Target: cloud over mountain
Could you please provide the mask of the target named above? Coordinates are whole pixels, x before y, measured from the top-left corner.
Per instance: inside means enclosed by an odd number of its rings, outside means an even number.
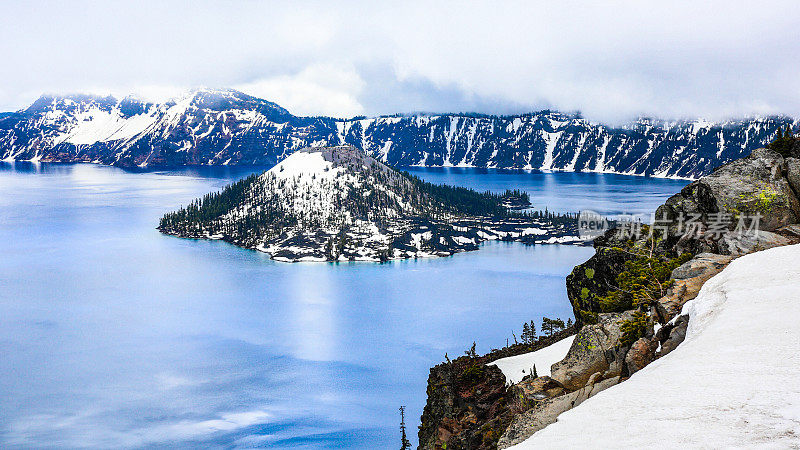
[[[536,2],[476,3],[438,2],[434,4],[410,1],[399,4],[341,3],[308,3],[301,6],[277,3],[150,3],[129,5],[119,3],[7,4],[2,7],[4,23],[0,30],[0,46],[4,62],[0,70],[0,111],[22,108],[43,92],[154,92],[200,86],[233,87],[278,102],[297,114],[346,116],[418,111],[477,111],[489,113],[516,113],[549,107],[566,111],[580,110],[586,115],[605,122],[621,123],[641,115],[675,118],[703,116],[710,119],[757,114],[800,114],[800,41],[792,38],[800,24],[800,5],[790,1],[745,2],[737,1],[687,2]]]

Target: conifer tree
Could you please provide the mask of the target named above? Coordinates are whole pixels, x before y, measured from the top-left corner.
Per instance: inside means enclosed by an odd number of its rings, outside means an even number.
[[[541,331],[548,336],[552,336],[553,332],[553,320],[546,317],[543,317],[541,327]]]
[[[407,450],[411,448],[411,443],[407,438],[406,431],[406,427],[404,419],[404,411],[405,407],[402,406],[398,409],[400,410],[401,418],[400,431],[401,429],[401,450]]]

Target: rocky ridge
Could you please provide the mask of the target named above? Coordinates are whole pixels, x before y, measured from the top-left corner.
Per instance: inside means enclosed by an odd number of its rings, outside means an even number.
[[[233,90],[198,89],[162,103],[153,103],[130,96],[120,99],[85,95],[43,96],[26,109],[0,116],[0,160],[91,162],[135,168],[235,164],[275,165],[299,149],[320,146],[354,145],[380,161],[394,166],[467,167],[539,170],[604,172],[652,176],[694,178],[709,174],[720,164],[743,157],[774,139],[779,128],[797,121],[787,117],[752,118],[715,123],[702,120],[670,122],[644,118],[622,127],[610,127],[587,120],[579,115],[548,111],[506,116],[471,114],[417,114],[345,119],[296,116],[274,103]]]
[[[747,157],[725,165],[710,175],[688,185],[658,209],[655,224],[641,227],[642,235],[636,235],[624,227],[612,229],[595,241],[596,254],[587,262],[576,267],[567,279],[568,294],[578,321],[578,331],[566,356],[552,366],[550,377],[526,378],[508,390],[512,399],[511,419],[497,442],[497,448],[505,448],[521,442],[555,421],[559,414],[579,405],[584,400],[623,381],[657,359],[673,351],[685,338],[690,317],[682,313],[683,306],[697,296],[703,284],[739,256],[761,250],[800,242],[800,184],[800,142],[795,142],[794,148],[780,152],[760,148]],[[420,448],[431,449],[450,448],[450,440],[421,441]],[[757,227],[741,229],[742,220],[757,218]],[[685,220],[692,216],[695,224],[688,233]],[[430,423],[422,423],[427,429],[435,426]],[[719,217],[731,219],[720,224]]]

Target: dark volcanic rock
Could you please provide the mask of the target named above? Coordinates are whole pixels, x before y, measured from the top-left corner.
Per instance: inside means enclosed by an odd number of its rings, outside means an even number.
[[[570,327],[549,337],[541,338],[533,345],[516,344],[499,350],[494,350],[487,355],[471,357],[465,356],[432,367],[428,380],[428,399],[422,415],[419,431],[419,448],[428,450],[439,449],[494,449],[513,416],[512,403],[518,412],[531,406],[530,402],[516,402],[510,398],[512,392],[507,387],[505,378],[497,367],[485,365],[498,359],[530,352],[543,348],[574,334],[576,328]],[[542,377],[538,379],[526,379],[532,400],[541,390],[548,395],[558,395],[558,384]]]
[[[685,339],[688,326],[688,316],[680,316],[672,323],[664,327],[663,337],[661,347],[656,356],[659,357],[667,354],[676,348]]]
[[[497,367],[484,365],[480,358],[470,358],[462,357],[450,364],[442,364],[431,369],[428,384],[428,402],[423,413],[419,434],[420,448],[431,449],[469,449],[492,448],[504,429],[510,416],[505,405],[506,386],[503,374]]]

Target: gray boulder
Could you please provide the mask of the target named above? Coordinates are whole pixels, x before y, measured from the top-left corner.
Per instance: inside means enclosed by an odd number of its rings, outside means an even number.
[[[733,256],[722,255],[710,253],[701,253],[672,271],[671,277],[673,283],[665,296],[658,300],[661,323],[666,323],[679,313],[685,303],[697,296],[703,284],[709,279],[720,272],[733,260]]]
[[[632,344],[630,349],[625,356],[625,362],[629,376],[640,370],[654,360],[658,346],[658,341],[654,339],[650,339],[643,337]]]
[[[728,255],[739,256],[757,251],[765,250],[774,247],[782,246],[791,244],[793,241],[781,235],[767,231],[759,230],[752,233],[746,233],[742,234],[736,233],[730,233],[723,236],[717,243],[718,251],[723,254]]]
[[[786,158],[786,177],[788,182],[790,186],[793,190],[796,196],[800,196],[800,159],[789,157],[791,158]]]
[[[738,224],[738,217],[748,218],[760,214],[759,231],[772,231],[800,220],[800,203],[788,180],[787,175],[800,179],[800,170],[793,161],[790,172],[783,157],[776,152],[766,149],[756,149],[749,156],[724,165],[711,174],[688,185],[657,209],[656,220],[665,219],[672,223],[668,234],[679,238],[685,235],[685,228],[681,231],[677,225],[680,217],[688,218],[695,213],[701,216],[700,236],[678,242],[678,249],[695,252],[708,251],[719,253],[715,242],[725,234],[711,228],[716,214],[729,215],[725,230],[734,230]]]
[[[633,311],[627,311],[623,313],[601,313],[597,324],[585,325],[576,336],[565,358],[551,366],[551,377],[557,381],[567,390],[574,391],[583,388],[591,376],[597,372],[605,373],[603,378],[609,378],[613,376],[619,376],[621,369],[621,364],[614,364],[617,360],[622,360],[618,346],[622,332],[619,327],[623,321],[630,320],[633,316]]]
[[[525,440],[538,431],[555,422],[560,414],[573,408],[600,392],[617,384],[619,380],[615,378],[600,381],[594,384],[588,385],[579,390],[556,397],[538,401],[524,413],[516,415],[498,442],[498,448],[503,449],[517,444]]]

